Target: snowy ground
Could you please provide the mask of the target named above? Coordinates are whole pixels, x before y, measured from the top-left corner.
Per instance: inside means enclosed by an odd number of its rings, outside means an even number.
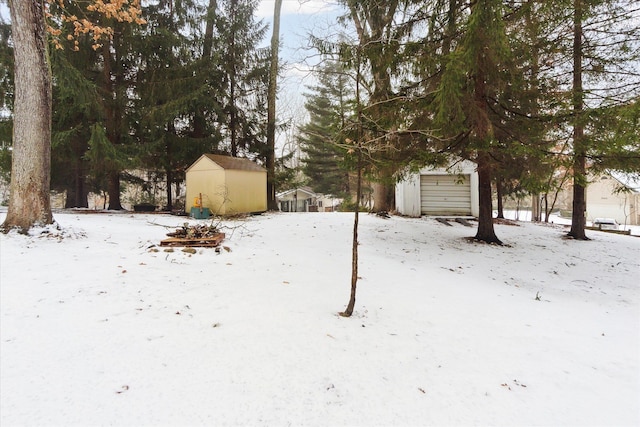
[[[563,239],[566,230],[560,225],[496,225],[497,235],[510,246],[477,245],[465,239],[476,231],[458,224],[448,227],[428,218],[361,216],[360,275],[356,312],[352,318],[338,317],[349,297],[352,214],[270,214],[227,223],[226,250],[199,249],[196,254],[154,248],[169,230],[160,226],[179,226],[186,218],[159,215],[59,213],[55,215],[67,237],[0,235],[0,426],[170,425],[319,426],[520,425],[640,425],[640,238],[592,231],[588,243]]]

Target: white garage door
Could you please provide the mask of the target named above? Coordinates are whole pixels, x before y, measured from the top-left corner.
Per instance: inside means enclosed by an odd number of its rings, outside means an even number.
[[[420,180],[421,213],[431,215],[471,215],[471,206],[470,179],[469,175],[421,175]]]

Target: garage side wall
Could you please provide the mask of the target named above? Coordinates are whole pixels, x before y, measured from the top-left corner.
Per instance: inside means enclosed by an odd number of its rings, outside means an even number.
[[[404,180],[397,183],[395,188],[396,208],[399,214],[414,217],[421,217],[420,200],[420,175],[416,173],[407,176]]]

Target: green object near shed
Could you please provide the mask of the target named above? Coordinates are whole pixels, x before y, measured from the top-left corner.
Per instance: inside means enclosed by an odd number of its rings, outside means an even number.
[[[208,219],[210,216],[210,209],[206,208],[192,207],[190,212],[190,216],[196,219]]]

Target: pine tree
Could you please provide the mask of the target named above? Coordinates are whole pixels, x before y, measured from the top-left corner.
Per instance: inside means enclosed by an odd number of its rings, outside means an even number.
[[[217,152],[221,138],[217,132],[215,122],[221,110],[218,100],[221,96],[218,89],[221,75],[216,69],[215,57],[212,49],[213,25],[216,18],[215,3],[204,9],[199,2],[185,1],[180,3],[160,2],[145,9],[145,15],[148,25],[144,27],[135,49],[141,52],[136,79],[138,99],[134,113],[140,116],[136,130],[137,140],[135,152],[136,166],[144,169],[166,182],[167,194],[167,209],[174,209],[173,187],[182,182],[186,168],[204,152]],[[204,36],[199,32],[204,23],[206,28]]]
[[[258,2],[254,0],[227,0],[218,4],[217,35],[215,39],[220,49],[218,55],[219,65],[222,76],[221,83],[223,90],[220,101],[223,111],[219,124],[228,152],[233,156],[258,154],[262,159],[265,155],[265,124],[266,115],[264,109],[269,72],[268,51],[258,49],[258,45],[265,35],[266,27],[260,22],[255,22],[254,13]]]
[[[315,191],[340,197],[349,197],[349,173],[344,163],[345,149],[337,144],[343,128],[347,119],[347,113],[346,109],[352,95],[347,83],[347,78],[337,63],[329,61],[323,65],[317,73],[318,77],[318,85],[312,88],[313,93],[306,95],[307,100],[305,107],[309,114],[309,122],[300,128],[300,143],[302,151],[305,155],[303,161],[304,165],[302,170]]]
[[[567,11],[566,15],[560,13],[553,22],[560,28],[571,27],[573,36],[556,40],[559,54],[554,65],[556,69],[568,69],[571,80],[563,79],[563,74],[552,77],[571,88],[566,110],[560,110],[560,118],[566,118],[565,123],[570,133],[573,185],[572,225],[568,235],[579,240],[586,240],[586,188],[588,184],[588,171],[601,160],[619,155],[612,147],[608,137],[611,133],[599,126],[606,122],[598,120],[625,105],[632,105],[640,96],[640,73],[638,67],[640,56],[640,7],[637,2],[630,0],[557,0],[557,9]]]
[[[0,148],[0,181],[10,182],[11,160],[11,149],[13,121],[10,113],[13,106],[13,94],[14,90],[13,77],[14,72],[13,61],[13,50],[9,43],[11,31],[11,25],[0,20],[0,112]],[[5,200],[0,200],[0,202],[5,202]]]
[[[446,131],[442,136],[446,139],[454,140],[455,153],[476,162],[479,179],[479,222],[475,239],[491,243],[501,243],[495,234],[492,215],[492,177],[497,167],[491,153],[499,147],[496,137],[496,127],[492,117],[491,105],[502,96],[504,84],[500,71],[505,65],[509,55],[502,2],[497,0],[479,0],[471,5],[467,13],[467,19],[463,35],[449,55],[446,54],[442,77],[435,100],[436,124]]]
[[[88,143],[91,137],[91,127],[102,115],[100,108],[100,99],[95,82],[95,64],[97,60],[97,53],[83,40],[78,44],[83,47],[77,51],[69,49],[54,49],[51,55],[52,71],[54,76],[53,95],[53,105],[51,186],[58,191],[67,193],[65,207],[88,207],[87,193],[92,190],[99,190],[100,186],[90,180],[92,173],[86,154],[89,148]]]

